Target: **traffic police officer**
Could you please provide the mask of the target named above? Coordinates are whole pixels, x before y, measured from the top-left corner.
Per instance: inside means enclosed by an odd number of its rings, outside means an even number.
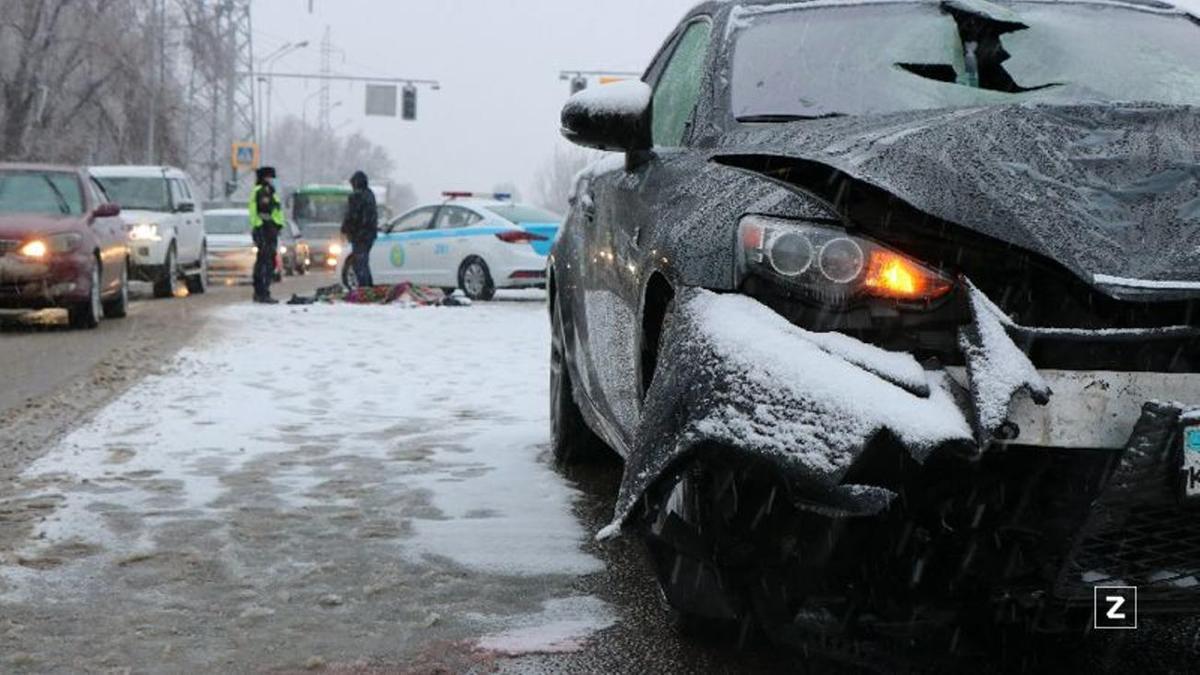
[[[270,295],[270,285],[273,278],[279,233],[284,224],[284,216],[280,200],[277,195],[273,184],[276,174],[274,167],[262,167],[257,170],[257,181],[251,193],[249,204],[249,215],[252,235],[257,251],[253,273],[254,295],[254,303],[278,304]]]

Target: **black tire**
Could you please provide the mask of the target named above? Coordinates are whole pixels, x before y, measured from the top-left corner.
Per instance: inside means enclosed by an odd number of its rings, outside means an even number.
[[[559,309],[559,301],[556,296],[551,307],[552,340],[551,349],[550,388],[551,446],[554,459],[559,465],[566,466],[594,461],[611,452],[601,438],[591,430],[575,400],[566,352],[565,332]]]
[[[208,288],[209,278],[207,256],[207,249],[204,245],[201,250],[200,267],[196,274],[187,276],[186,283],[189,294],[194,295],[204,294]]]
[[[89,295],[89,300],[75,304],[68,309],[68,318],[71,326],[78,329],[95,329],[99,324],[103,314],[103,306],[101,300],[100,264],[97,259],[92,271],[91,288]]]
[[[126,261],[123,266],[121,274],[121,286],[117,297],[111,300],[102,303],[103,314],[106,319],[117,319],[127,317],[129,300],[128,293],[129,282],[128,267],[128,262]]]
[[[486,262],[477,256],[473,256],[466,259],[461,266],[458,274],[459,286],[467,297],[474,301],[489,301],[494,298],[496,290],[495,285]]]
[[[347,257],[343,265],[341,277],[343,287],[348,290],[353,290],[359,287],[357,276],[354,270],[354,257],[352,253]]]
[[[177,286],[179,275],[178,260],[175,246],[173,242],[168,249],[167,257],[164,263],[163,269],[158,278],[154,283],[153,293],[156,298],[169,298],[174,296]]]

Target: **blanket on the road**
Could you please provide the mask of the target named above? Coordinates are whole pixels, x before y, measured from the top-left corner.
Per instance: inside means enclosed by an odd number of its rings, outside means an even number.
[[[355,304],[399,304],[405,306],[464,306],[472,304],[468,299],[450,296],[439,288],[416,286],[407,282],[395,285],[386,285],[358,288],[347,290],[338,284],[318,289],[314,296],[304,296],[294,295],[288,304],[297,305],[314,304],[318,302],[343,302]]]

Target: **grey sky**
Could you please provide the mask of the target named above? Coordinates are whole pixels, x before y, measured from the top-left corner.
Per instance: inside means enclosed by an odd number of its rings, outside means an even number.
[[[399,163],[395,179],[413,183],[422,199],[432,198],[445,189],[488,190],[508,179],[527,191],[534,175],[558,142],[558,113],[568,93],[567,84],[558,80],[559,70],[602,68],[641,71],[670,31],[696,0],[313,0],[314,13],[308,14],[308,0],[253,0],[253,18],[256,55],[264,56],[288,41],[310,40],[310,46],[276,62],[275,71],[319,71],[319,45],[325,25],[331,26],[333,43],[345,52],[334,52],[333,71],[347,74],[441,79],[441,92],[420,91],[418,122],[363,116],[363,85],[334,84],[330,99],[344,103],[332,112],[332,125],[345,133],[358,129],[389,150]],[[273,98],[273,117],[300,116],[303,100],[316,90],[315,84],[277,82]],[[308,104],[309,120],[316,119],[317,97]]]

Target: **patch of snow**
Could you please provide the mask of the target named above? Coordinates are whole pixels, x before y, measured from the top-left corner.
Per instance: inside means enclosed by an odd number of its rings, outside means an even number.
[[[648,85],[640,80],[626,80],[604,85],[583,89],[569,98],[564,108],[564,117],[574,111],[585,111],[594,116],[610,116],[637,117],[642,115],[650,105],[652,97],[652,90]]]
[[[572,652],[581,650],[591,635],[614,624],[615,618],[608,605],[599,599],[589,596],[549,600],[541,612],[521,619],[509,628],[484,636],[477,641],[477,649],[505,656],[514,656]]]
[[[49,587],[62,589],[91,584],[96,566],[153,552],[160,528],[201,519],[221,523],[214,536],[225,542],[218,555],[237,566],[242,543],[231,524],[248,506],[302,514],[337,508],[366,508],[377,499],[397,506],[380,516],[412,526],[394,540],[396,558],[446,558],[461,566],[501,575],[578,575],[600,570],[602,562],[580,550],[586,534],[571,512],[578,493],[547,464],[549,328],[542,293],[500,293],[499,301],[466,308],[417,308],[337,304],[294,307],[231,306],[214,313],[212,333],[179,355],[163,374],[147,377],[67,437],[24,472],[23,479],[43,486],[29,496],[62,497],[58,507],[40,524],[22,554],[32,557],[59,544],[82,541],[99,548],[97,555],[47,571],[0,565],[13,594],[31,598]],[[426,499],[429,508],[410,514],[397,499]],[[138,517],[139,527],[121,528],[108,513]]]
[[[787,410],[762,409],[769,419],[749,419],[732,409],[709,420],[705,426],[722,426],[745,438],[790,449],[824,471],[838,471],[840,460],[808,454],[809,449],[828,445],[851,446],[885,427],[891,429],[904,443],[919,447],[931,446],[947,439],[962,437],[967,426],[947,389],[931,387],[926,374],[910,355],[886,351],[844,336],[817,334],[798,328],[762,304],[744,295],[698,292],[688,307],[699,329],[731,366],[740,371],[759,388],[766,390],[787,389],[799,401],[812,401],[823,412],[821,428],[790,425]],[[920,389],[924,396],[915,396],[910,389]],[[779,423],[779,434],[771,429]]]

